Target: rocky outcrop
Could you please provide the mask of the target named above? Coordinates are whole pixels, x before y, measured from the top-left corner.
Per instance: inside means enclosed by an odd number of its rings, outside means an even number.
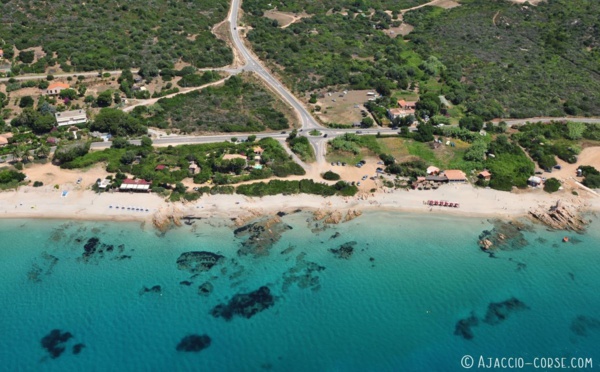
[[[213,284],[209,282],[205,282],[198,287],[198,294],[202,296],[207,297],[214,290],[214,286]]]
[[[322,209],[318,209],[313,213],[313,217],[315,221],[319,221],[323,220],[323,223],[328,224],[338,224],[342,222],[347,222],[352,220],[362,215],[362,211],[355,209],[351,209],[344,212],[339,210],[327,211]]]
[[[170,229],[175,226],[182,226],[181,219],[183,215],[181,211],[172,205],[159,209],[152,217],[153,226],[163,233],[167,232]]]
[[[581,212],[575,205],[563,203],[559,200],[555,205],[548,209],[538,208],[540,209],[530,210],[529,214],[535,219],[541,222],[552,229],[561,230],[583,231],[588,223],[581,217]]]
[[[347,222],[352,220],[362,215],[362,211],[355,209],[350,209],[352,210],[348,210],[346,215],[344,219],[344,222]]]
[[[259,219],[233,231],[236,238],[248,237],[242,244],[238,252],[239,255],[245,255],[264,256],[269,254],[270,248],[281,239],[282,234],[286,231],[292,229],[292,227],[282,222],[281,217],[267,217]]]
[[[479,236],[478,245],[483,251],[504,250],[504,251],[517,250],[527,246],[528,243],[524,236],[523,231],[531,230],[531,227],[518,221],[511,221],[507,222],[500,220],[490,220],[494,227],[490,230],[484,230]]]

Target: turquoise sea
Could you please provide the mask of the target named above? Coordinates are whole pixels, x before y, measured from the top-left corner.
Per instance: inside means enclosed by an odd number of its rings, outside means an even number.
[[[366,214],[350,222],[318,230],[306,212],[283,216],[281,225],[266,227],[266,231],[280,229],[281,234],[255,237],[262,250],[259,255],[237,253],[248,242],[248,235],[235,236],[229,222],[202,219],[160,235],[151,227],[133,223],[83,222],[28,220],[0,220],[0,370],[11,371],[460,371],[462,356],[521,357],[528,363],[536,357],[592,357],[594,371],[600,365],[600,223],[594,220],[586,234],[551,232],[538,225],[513,238],[494,258],[478,249],[478,235],[494,227],[489,220],[379,212]],[[224,256],[209,265],[195,267],[185,252],[209,252]],[[206,341],[197,352],[177,351],[178,344],[189,334]],[[572,239],[568,244],[560,242],[565,234]]]

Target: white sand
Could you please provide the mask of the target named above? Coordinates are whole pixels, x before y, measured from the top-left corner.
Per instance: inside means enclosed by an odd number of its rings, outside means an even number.
[[[398,190],[373,194],[363,193],[361,197],[323,197],[305,194],[290,196],[277,195],[260,198],[251,198],[240,195],[226,195],[204,196],[196,202],[188,203],[167,203],[157,195],[141,193],[109,193],[97,194],[88,190],[71,190],[65,198],[61,196],[63,188],[57,190],[50,186],[45,186],[40,188],[22,187],[17,191],[0,192],[0,218],[48,218],[94,220],[126,220],[149,221],[155,212],[172,205],[184,215],[192,215],[200,217],[236,217],[290,211],[295,209],[314,210],[318,209],[337,210],[357,209],[362,210],[392,210],[422,213],[447,213],[465,216],[498,217],[511,218],[524,215],[531,209],[540,206],[547,207],[559,200],[574,202],[588,209],[600,211],[600,198],[582,191],[578,197],[564,191],[550,195],[540,190],[534,190],[517,193],[498,192],[494,190],[475,188],[467,184],[445,185],[436,190],[422,191],[410,191]],[[429,199],[460,203],[460,208],[432,207],[422,204]],[[116,209],[116,206],[139,208],[144,211]]]

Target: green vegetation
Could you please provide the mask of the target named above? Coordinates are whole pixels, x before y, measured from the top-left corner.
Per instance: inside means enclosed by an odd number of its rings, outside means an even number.
[[[558,191],[561,186],[561,185],[560,181],[555,178],[550,178],[545,181],[544,186],[544,191],[549,193],[553,193],[557,191]]]
[[[16,59],[22,63],[12,67],[14,72],[30,72],[43,73],[47,67],[59,66],[65,71],[76,71],[111,70],[135,67],[140,67],[144,76],[157,76],[159,69],[172,67],[176,61],[182,60],[198,67],[218,67],[232,63],[232,52],[229,47],[210,32],[211,27],[225,18],[229,7],[228,1],[220,0],[174,2],[163,0],[158,0],[150,4],[137,0],[132,0],[125,3],[113,0],[81,3],[61,0],[41,5],[22,0],[12,1],[2,1],[2,22],[0,28],[0,48],[5,50],[5,58],[13,59],[13,44],[20,50],[41,45],[46,55],[34,62],[33,51],[20,52]],[[52,58],[55,52],[58,58]]]
[[[24,181],[26,176],[22,173],[17,171],[11,170],[2,170],[0,173],[0,189],[5,189],[14,188],[18,186],[20,182]]]
[[[376,137],[374,136],[360,136],[353,133],[347,133],[343,135],[335,138],[328,143],[331,148],[335,151],[348,152],[356,155],[360,153],[362,147],[366,148],[375,153],[380,153],[381,149]]]
[[[494,157],[489,156],[485,163],[486,168],[493,174],[489,184],[490,188],[506,191],[510,191],[513,186],[523,188],[527,186],[527,180],[534,172],[534,164],[517,144],[510,142],[505,135],[500,135],[489,144],[489,151]]]
[[[333,181],[337,181],[341,179],[340,175],[332,171],[327,171],[322,175],[323,179]]]
[[[61,167],[71,169],[85,168],[101,162],[106,163],[106,171],[113,172],[127,173],[152,182],[154,186],[167,188],[166,185],[173,185],[189,177],[199,184],[210,182],[219,185],[227,185],[247,181],[272,177],[285,177],[291,175],[305,175],[304,169],[289,158],[289,156],[277,140],[270,138],[264,138],[257,142],[263,149],[261,169],[251,167],[246,158],[254,158],[252,147],[257,144],[248,143],[236,144],[228,142],[160,148],[153,149],[150,145],[138,146],[126,144],[121,140],[117,140],[117,146],[101,151],[92,152],[61,163]],[[190,162],[197,164],[199,168],[198,173],[192,174],[189,170]],[[222,159],[226,154],[242,154],[244,158]]]
[[[549,170],[557,164],[555,156],[567,162],[572,164],[577,161],[577,156],[581,150],[580,140],[584,139],[589,140],[598,140],[600,133],[599,126],[594,124],[572,123],[553,122],[549,123],[530,123],[519,127],[519,133],[514,134],[513,137],[521,146],[527,150],[530,155],[538,164],[542,169]]]
[[[149,107],[139,106],[133,112],[133,116],[147,121],[149,126],[164,128],[174,127],[185,133],[204,131],[235,132],[243,132],[262,131],[266,129],[280,130],[289,128],[289,122],[283,113],[276,108],[277,102],[273,95],[257,83],[251,81],[247,78],[232,76],[220,87],[207,87],[206,89],[159,100],[157,104]]]
[[[360,2],[341,0],[318,2],[300,0],[296,1],[287,1],[247,0],[242,5],[252,29],[248,34],[248,39],[261,59],[273,62],[278,70],[283,66],[286,83],[294,89],[301,91],[313,90],[331,86],[344,85],[354,89],[376,89],[384,95],[390,95],[393,89],[406,89],[413,82],[429,76],[419,68],[421,60],[400,37],[392,39],[381,30],[401,23],[397,18],[398,10],[426,2],[425,0],[406,0],[402,1],[382,0],[365,0]],[[279,10],[299,11],[303,9],[314,16],[292,24],[285,29],[279,28],[277,22],[262,16],[265,11],[275,7]],[[385,10],[395,11],[393,16],[388,15]],[[371,9],[376,10],[373,15],[369,16]],[[342,7],[347,15],[342,14]]]
[[[583,184],[587,187],[594,189],[596,188],[600,188],[600,171],[591,166],[579,166],[579,170],[580,168],[584,177]]]
[[[299,156],[301,160],[310,162],[315,160],[315,155],[312,147],[307,137],[297,135],[297,131],[295,128],[289,135],[286,141],[293,152]]]
[[[443,84],[442,93],[455,104],[464,104],[468,112],[488,120],[494,117],[507,116],[514,117],[555,116],[585,114],[600,115],[600,106],[594,103],[600,99],[600,72],[597,67],[599,34],[593,31],[600,14],[600,3],[592,1],[574,1],[564,0],[544,1],[535,6],[525,6],[507,1],[470,0],[461,2],[461,6],[446,11],[435,7],[426,7],[406,13],[404,21],[416,27],[407,37],[422,57],[436,55],[447,68],[441,75]]]
[[[261,182],[237,186],[236,193],[248,196],[256,196],[260,197],[264,196],[281,194],[288,195],[302,193],[326,196],[338,195],[347,196],[354,196],[358,191],[358,187],[350,185],[344,181],[340,181],[332,186],[325,184],[316,182],[310,179],[302,179],[304,180],[296,181],[272,180],[267,183]]]

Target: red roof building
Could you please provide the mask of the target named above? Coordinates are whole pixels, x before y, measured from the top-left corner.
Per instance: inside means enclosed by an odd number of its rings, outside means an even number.
[[[155,167],[155,171],[158,171],[166,169],[166,165],[160,164]]]
[[[150,191],[150,187],[152,183],[143,179],[124,179],[120,187],[120,191],[142,191],[146,192]]]

